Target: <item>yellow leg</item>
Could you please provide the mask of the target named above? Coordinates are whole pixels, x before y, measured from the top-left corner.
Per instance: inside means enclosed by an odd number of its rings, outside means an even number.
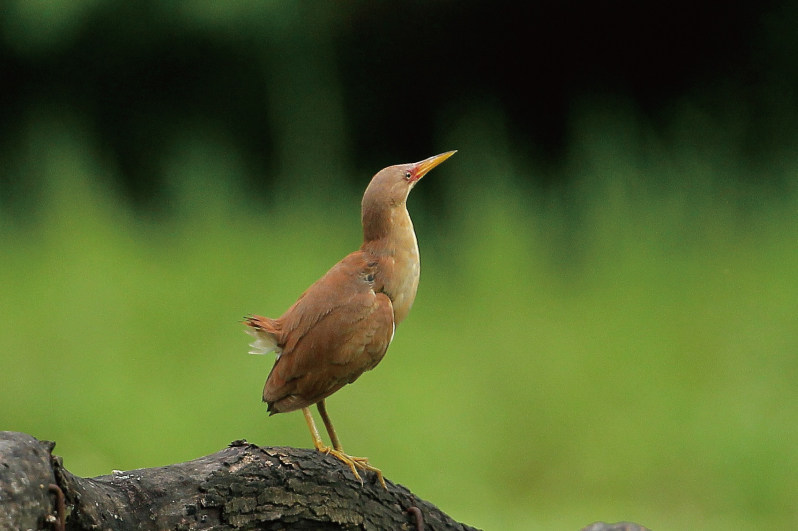
[[[325,401],[323,400],[317,403],[317,408],[321,416],[333,445],[334,450],[347,458],[346,460],[338,458],[348,464],[352,463],[356,466],[364,470],[375,472],[381,485],[387,489],[382,473],[378,468],[374,467],[368,463],[368,458],[362,457],[355,457],[345,454],[341,444],[328,413]],[[312,419],[308,411],[305,418],[310,418],[312,423]],[[315,423],[312,429],[315,430]],[[355,475],[359,478],[357,472]]]
[[[338,450],[324,445],[309,408],[305,407],[302,410],[311,433],[314,442],[314,446],[316,450],[328,455],[332,455],[340,460],[349,466],[354,475],[357,480],[363,483],[362,479],[357,471],[356,464],[350,457]]]
[[[322,400],[316,404],[319,412],[321,416],[331,440],[334,448],[339,451],[343,451],[341,444],[327,411],[326,404],[324,400]]]
[[[329,448],[324,445],[309,408],[305,407],[302,410],[311,433],[314,443],[314,447],[319,451],[325,452]]]

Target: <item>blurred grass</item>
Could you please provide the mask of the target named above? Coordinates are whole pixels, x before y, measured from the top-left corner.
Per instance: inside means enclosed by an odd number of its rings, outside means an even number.
[[[368,455],[387,475],[466,523],[487,529],[577,529],[595,520],[636,520],[653,529],[758,529],[798,524],[794,495],[798,488],[798,234],[796,189],[776,194],[737,178],[750,171],[724,143],[712,145],[712,121],[687,108],[679,124],[690,136],[655,137],[627,114],[586,113],[575,121],[569,188],[544,192],[520,189],[512,175],[530,171],[531,163],[510,152],[500,117],[488,109],[469,115],[443,135],[443,149],[459,148],[458,155],[427,178],[444,179],[454,211],[444,225],[429,212],[414,212],[423,258],[422,284],[414,309],[379,368],[331,398],[329,407],[349,452]],[[173,216],[158,221],[132,214],[101,176],[111,171],[77,121],[45,113],[29,127],[23,166],[42,183],[42,201],[24,224],[0,213],[0,373],[0,429],[22,431],[56,442],[69,470],[87,476],[178,462],[214,452],[238,437],[266,445],[311,446],[304,422],[295,414],[269,418],[258,396],[272,360],[246,355],[247,340],[238,321],[248,312],[276,316],[333,263],[360,244],[359,197],[346,191],[322,204],[315,193],[278,202],[266,210],[235,184],[245,172],[231,144],[200,128],[176,140],[166,170],[170,178]],[[772,166],[795,173],[798,161],[780,160]]]

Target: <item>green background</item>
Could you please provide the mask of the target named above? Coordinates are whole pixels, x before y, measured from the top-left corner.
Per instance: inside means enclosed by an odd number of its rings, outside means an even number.
[[[507,112],[488,98],[437,120],[432,148],[407,160],[384,160],[381,166],[414,161],[455,148],[459,153],[425,177],[408,200],[421,248],[422,278],[416,303],[380,366],[327,400],[346,451],[369,457],[386,475],[470,526],[499,530],[576,530],[593,521],[634,520],[655,530],[786,529],[798,524],[798,242],[798,154],[787,149],[756,163],[741,155],[740,125],[685,99],[674,103],[666,120],[656,127],[626,98],[600,98],[575,105],[566,125],[566,147],[552,187],[533,185],[540,164],[514,142]],[[261,445],[312,446],[300,413],[269,417],[259,395],[273,358],[246,355],[249,339],[239,321],[248,313],[278,317],[306,287],[360,243],[359,197],[377,166],[364,171],[347,159],[347,145],[327,142],[345,128],[338,108],[317,114],[324,120],[277,128],[275,186],[255,191],[241,150],[228,136],[198,119],[175,128],[158,164],[168,192],[164,216],[141,213],[113,183],[121,168],[104,156],[103,143],[79,111],[42,100],[26,108],[13,140],[14,176],[38,182],[32,202],[0,209],[0,427],[55,441],[69,471],[85,476],[170,464],[209,454],[240,437]],[[18,1],[16,17],[24,23],[45,16]],[[414,202],[416,193],[435,179],[439,195]],[[37,40],[69,31],[55,24]]]

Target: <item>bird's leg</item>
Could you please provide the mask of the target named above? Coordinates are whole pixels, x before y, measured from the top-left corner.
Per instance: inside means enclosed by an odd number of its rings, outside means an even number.
[[[324,445],[309,408],[305,406],[302,410],[314,441],[314,446],[317,451],[324,453],[328,455],[332,455],[340,460],[350,467],[356,479],[362,483],[363,481],[356,469],[357,463],[354,461],[341,451],[333,447],[333,448]]]
[[[309,408],[305,406],[302,410],[313,439],[315,449],[321,452],[328,453],[329,447],[325,446],[322,440],[319,432],[316,426],[313,418]]]
[[[333,445],[334,449],[343,452],[342,446],[327,411],[325,400],[320,400],[316,405],[324,423]]]
[[[328,413],[325,401],[323,400],[317,403],[317,408],[321,416],[333,445],[334,450],[347,458],[346,460],[339,458],[347,464],[352,463],[356,466],[364,470],[368,470],[376,473],[379,481],[382,486],[387,489],[382,473],[378,468],[374,467],[368,463],[368,458],[362,457],[355,457],[345,454],[341,444]],[[306,417],[310,414],[308,413]]]

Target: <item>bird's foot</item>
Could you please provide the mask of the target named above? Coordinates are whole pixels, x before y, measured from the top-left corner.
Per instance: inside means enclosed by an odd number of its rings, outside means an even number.
[[[355,478],[363,484],[363,480],[357,469],[374,472],[383,488],[387,490],[387,486],[384,480],[381,470],[369,464],[368,458],[362,457],[356,457],[346,454],[341,450],[337,450],[331,447],[325,446],[315,448],[321,452],[336,457],[350,468]]]
[[[387,486],[382,473],[381,470],[369,464],[368,458],[364,457],[359,457],[347,456],[350,460],[354,462],[355,466],[364,470],[374,472],[377,476],[378,481],[379,481],[383,488],[387,490]]]

